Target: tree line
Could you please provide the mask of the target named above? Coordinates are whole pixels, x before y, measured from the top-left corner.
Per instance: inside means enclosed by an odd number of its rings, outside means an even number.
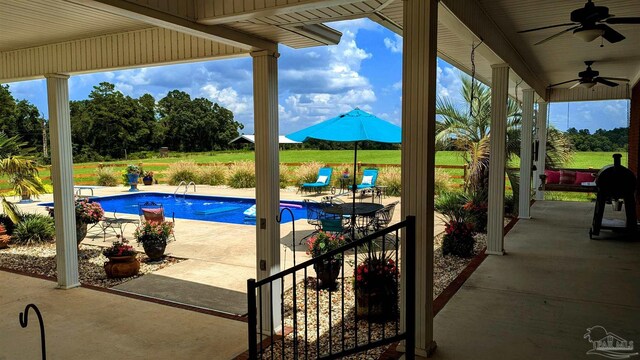
[[[597,129],[592,135],[588,129],[577,130],[576,128],[570,128],[565,132],[572,144],[573,148],[577,151],[602,151],[606,152],[621,151],[627,151],[628,147],[628,128],[617,128],[610,130]]]

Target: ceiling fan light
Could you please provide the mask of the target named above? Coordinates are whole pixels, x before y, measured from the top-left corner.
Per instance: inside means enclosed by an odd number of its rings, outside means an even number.
[[[579,86],[583,88],[589,89],[594,87],[596,84],[596,82],[592,81],[582,81]]]
[[[578,29],[574,30],[574,35],[579,38],[586,42],[590,42],[596,39],[604,34],[604,30],[595,28],[588,29],[582,28],[583,29]]]

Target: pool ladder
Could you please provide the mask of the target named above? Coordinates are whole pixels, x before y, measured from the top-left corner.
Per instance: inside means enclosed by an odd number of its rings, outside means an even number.
[[[184,198],[186,195],[189,189],[189,186],[193,185],[193,190],[195,194],[196,190],[196,186],[194,182],[192,181],[187,184],[185,181],[181,181],[178,186],[174,192],[174,198],[175,198],[179,190],[184,186],[184,190],[182,194]]]

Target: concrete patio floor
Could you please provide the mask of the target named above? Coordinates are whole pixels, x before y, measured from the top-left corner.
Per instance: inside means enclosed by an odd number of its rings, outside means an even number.
[[[600,240],[590,240],[588,234],[593,214],[593,203],[543,201],[535,203],[532,209],[532,219],[519,221],[505,239],[506,256],[489,256],[436,317],[434,326],[435,340],[439,344],[434,359],[568,359],[601,358],[585,355],[593,347],[583,336],[588,328],[599,325],[629,341],[634,341],[636,353],[640,347],[640,241],[620,240],[610,232],[602,231]],[[606,217],[619,214],[612,214],[610,205]]]
[[[157,298],[233,314],[242,315],[246,314],[246,280],[255,277],[255,248],[255,226],[190,220],[176,218],[175,229],[177,241],[170,243],[167,249],[167,254],[187,260],[155,272],[127,282],[116,287],[114,289],[130,293]],[[296,252],[296,263],[301,262],[309,258],[306,254],[306,244],[298,245],[299,240],[314,229],[303,219],[296,221],[296,245],[292,247],[292,223],[286,223],[281,226],[281,267],[285,268],[293,265],[293,248]],[[237,197],[255,198],[255,189],[236,189],[197,185],[197,194]],[[107,246],[117,238],[112,232],[108,232],[106,240],[103,240],[103,233],[96,226],[82,243],[86,245]],[[299,194],[291,189],[282,189],[281,194],[282,201],[309,199],[319,201],[323,195],[309,194]],[[20,210],[44,212],[44,207],[36,204],[51,201],[53,196],[49,194],[30,204],[19,204]],[[95,196],[100,196],[127,193],[127,188],[121,187],[102,187],[94,190]],[[164,185],[140,186],[139,190],[172,193],[176,190],[174,186]],[[123,234],[135,244],[132,234],[136,226],[132,224],[125,227]],[[436,216],[436,234],[444,230],[441,220]],[[384,205],[399,200],[399,198],[389,197],[382,199]],[[394,214],[393,223],[400,220],[399,205]],[[138,216],[118,213],[118,217],[138,219]],[[361,201],[372,201],[369,197]],[[345,202],[350,198],[344,196]]]
[[[34,312],[30,311],[27,329],[21,328],[17,317],[30,302],[36,304],[42,313],[46,331],[47,356],[51,359],[79,360],[120,359],[231,359],[247,349],[246,323],[111,294],[83,288],[64,290],[54,289],[54,282],[0,271],[0,282],[3,286],[0,295],[0,360],[40,359],[40,338],[38,320]]]

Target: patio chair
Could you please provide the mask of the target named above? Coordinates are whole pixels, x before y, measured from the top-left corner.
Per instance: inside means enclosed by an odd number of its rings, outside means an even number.
[[[140,218],[140,222],[146,221],[147,222],[162,222],[167,221],[163,204],[149,201],[148,202],[140,203],[138,205],[139,214]],[[175,217],[172,212],[171,221],[175,226]],[[172,235],[175,242],[175,231]]]
[[[314,230],[309,234],[304,237],[300,240],[299,244],[302,244],[306,239],[315,234],[322,229],[321,228],[322,206],[318,202],[308,199],[304,199],[303,201],[305,205],[307,212],[307,224],[314,226]]]
[[[363,171],[363,174],[361,183],[356,186],[356,190],[373,189],[376,185],[376,183],[378,175],[378,170],[376,169],[367,169]]]
[[[300,192],[309,191],[314,191],[318,193],[322,192],[322,191],[327,189],[331,185],[332,168],[329,167],[319,168],[318,177],[315,183],[303,183],[300,188]]]
[[[372,221],[372,226],[374,231],[378,231],[382,229],[387,227],[390,223],[393,217],[394,211],[396,206],[399,202],[397,201],[387,205],[382,209],[377,211]]]

